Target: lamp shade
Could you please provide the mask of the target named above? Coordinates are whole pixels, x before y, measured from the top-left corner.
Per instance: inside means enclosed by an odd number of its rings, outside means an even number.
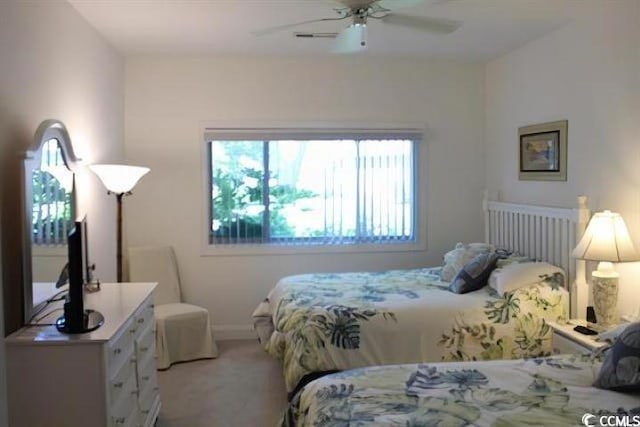
[[[112,164],[96,164],[88,166],[100,179],[108,191],[117,194],[127,193],[131,191],[137,183],[141,177],[150,171],[150,169],[146,167],[124,165]]]
[[[636,251],[630,237],[625,223],[622,217],[617,213],[606,211],[595,213],[591,219],[584,234],[572,254],[575,258],[594,261],[616,262],[623,262],[638,261],[640,257]]]

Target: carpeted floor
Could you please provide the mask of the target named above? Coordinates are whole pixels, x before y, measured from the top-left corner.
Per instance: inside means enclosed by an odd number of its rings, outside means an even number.
[[[238,341],[218,341],[219,355],[217,359],[197,361],[173,365],[169,370],[158,372],[162,406],[156,427],[275,427],[286,405],[286,394],[279,362],[266,354],[257,340]]]

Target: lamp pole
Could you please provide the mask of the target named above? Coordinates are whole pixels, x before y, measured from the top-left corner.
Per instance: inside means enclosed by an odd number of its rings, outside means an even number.
[[[117,252],[116,256],[117,260],[117,281],[118,283],[122,282],[122,199],[125,193],[116,193],[117,207]]]
[[[127,195],[131,195],[131,192],[119,192],[117,193],[109,191],[108,190],[108,194],[115,194],[117,203],[117,245],[116,250],[117,272],[117,282],[121,283],[123,279],[122,275],[123,269],[123,250],[122,252],[123,244],[123,217],[122,213],[123,197]]]

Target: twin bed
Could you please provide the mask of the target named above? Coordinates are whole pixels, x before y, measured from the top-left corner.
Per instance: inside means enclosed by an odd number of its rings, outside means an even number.
[[[440,267],[377,272],[298,275],[283,278],[254,313],[254,322],[261,341],[268,352],[282,360],[286,387],[292,400],[284,425],[357,425],[375,422],[393,425],[407,425],[429,413],[429,418],[452,424],[517,424],[531,420],[545,424],[560,424],[570,418],[575,424],[577,412],[613,410],[606,403],[594,400],[596,394],[589,389],[598,362],[580,359],[540,358],[551,354],[551,329],[548,322],[567,319],[580,302],[579,287],[585,267],[572,259],[570,253],[589,218],[585,198],[579,198],[579,208],[553,208],[485,201],[485,240],[496,247],[557,266],[564,272],[560,281],[557,274],[542,275],[535,281],[502,293],[488,286],[461,296],[448,291],[448,283],[440,280]],[[638,398],[630,398],[628,404],[638,406]],[[574,390],[578,397],[569,399]]]
[[[599,389],[592,386],[602,362],[583,355],[560,355],[550,357],[529,359],[378,366],[351,370],[323,377],[307,385],[292,400],[282,422],[282,427],[309,426],[468,426],[558,426],[599,425],[599,417],[617,415],[623,420],[625,416],[632,423],[640,419],[640,395]],[[611,423],[616,419],[606,418]]]
[[[552,275],[506,295],[500,295],[487,286],[478,291],[460,295],[449,292],[447,283],[441,282],[439,267],[371,273],[314,274],[288,277],[280,281],[256,315],[264,313],[263,322],[273,319],[275,328],[268,337],[264,333],[263,341],[268,352],[282,360],[286,387],[289,392],[295,391],[297,385],[324,373],[364,366],[448,360],[508,359],[549,354],[551,330],[546,322],[568,318],[569,294]]]

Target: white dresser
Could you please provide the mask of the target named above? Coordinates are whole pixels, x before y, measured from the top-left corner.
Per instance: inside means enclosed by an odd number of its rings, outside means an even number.
[[[160,409],[160,397],[156,378],[154,322],[152,293],[156,283],[103,283],[100,291],[85,295],[85,307],[101,312],[105,318],[104,324],[96,330],[87,334],[68,335],[58,332],[54,326],[25,327],[6,338],[9,425],[13,427],[86,426],[98,427],[102,426],[123,427],[141,426],[148,427],[154,424]],[[50,322],[61,315],[63,311],[57,311],[40,323]]]

